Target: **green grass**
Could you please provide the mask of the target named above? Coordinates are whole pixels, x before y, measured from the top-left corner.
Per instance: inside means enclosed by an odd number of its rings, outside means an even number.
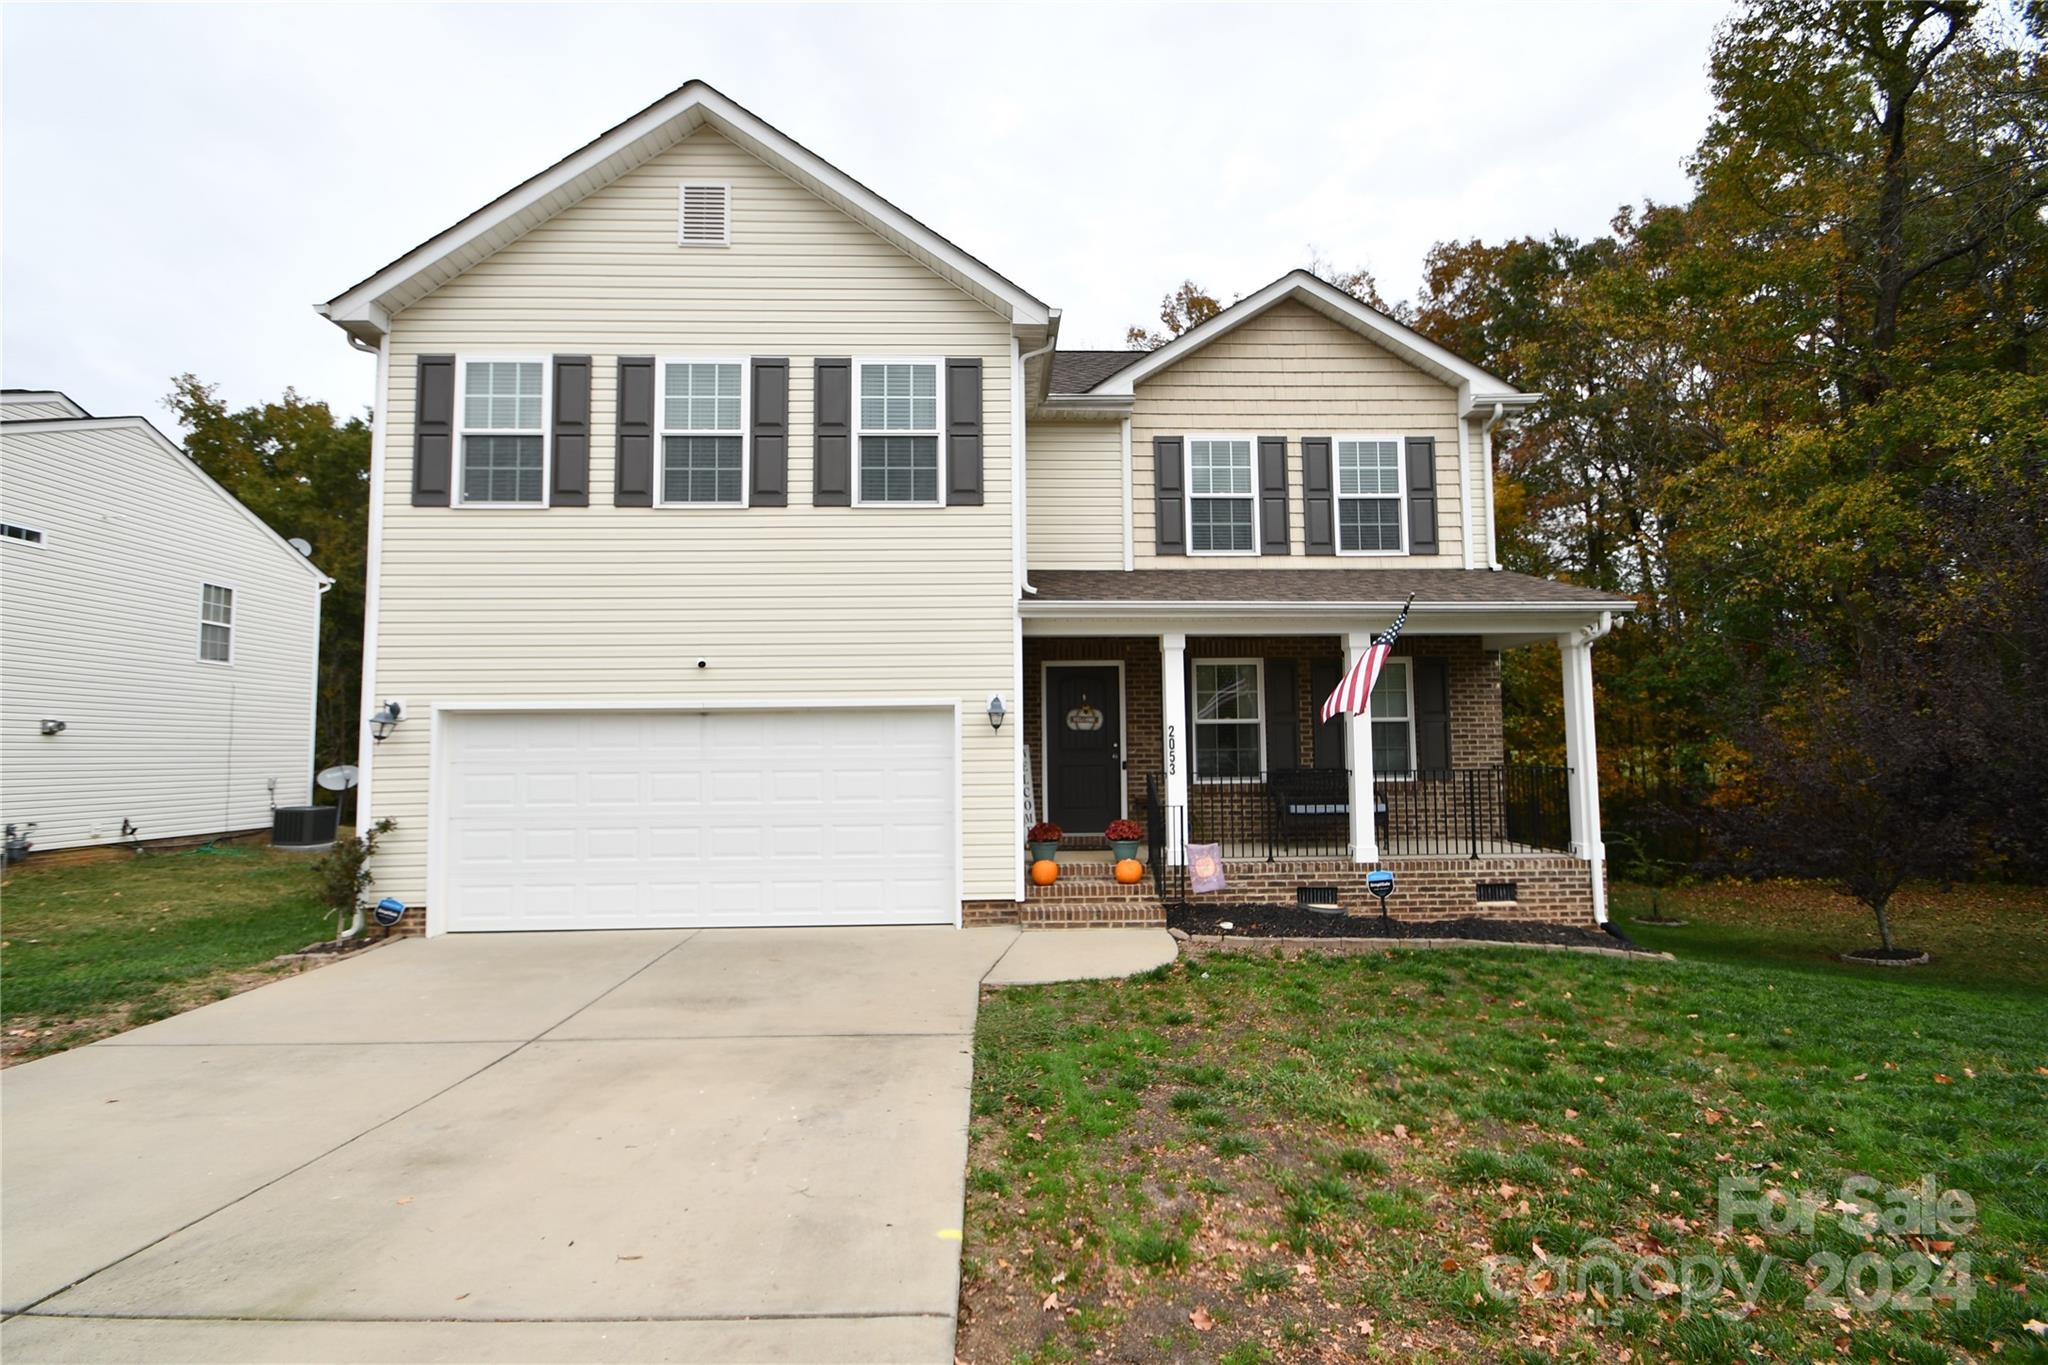
[[[0,890],[0,1012],[9,1034],[10,1055],[35,1056],[166,1016],[230,991],[230,978],[332,934],[333,927],[316,902],[311,859],[256,846],[221,846],[184,852],[124,855],[66,866],[30,862],[10,872]]]
[[[1902,935],[1937,951],[1947,970],[1929,974],[1847,968],[1815,947],[1837,907],[1745,937],[1756,908],[1716,915],[1703,899],[1673,909],[1694,916],[1699,957],[1670,963],[1495,949],[1280,961],[1218,956],[1131,981],[1004,989],[985,999],[977,1037],[967,1254],[981,1270],[965,1285],[964,1360],[1217,1358],[1262,1342],[1280,1358],[1612,1358],[1626,1345],[1642,1360],[1862,1359],[2040,1358],[2043,1343],[2022,1324],[2048,1317],[2048,1007],[2029,960],[2043,939],[2037,893],[1980,891],[1908,905]],[[1971,1264],[1975,1303],[1839,1318],[1808,1306],[1808,1255],[1906,1254],[1909,1244],[1840,1210],[1822,1212],[1812,1232],[1716,1227],[1720,1178],[1752,1175],[1773,1187],[1835,1193],[1850,1174],[1904,1187],[1925,1174],[1976,1201],[1976,1224],[1952,1241]],[[1503,1302],[1482,1291],[1488,1254],[1575,1256],[1594,1238],[1611,1238],[1629,1254],[1708,1255],[1766,1272],[1757,1312],[1735,1317],[1673,1297]],[[1038,1301],[1054,1288],[1086,1318],[1086,1340]],[[1219,1325],[1195,1343],[1187,1327],[1197,1310]]]

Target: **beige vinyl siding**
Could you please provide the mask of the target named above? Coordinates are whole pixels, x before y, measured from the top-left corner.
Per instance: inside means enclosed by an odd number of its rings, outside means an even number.
[[[1033,568],[1122,569],[1124,562],[1124,489],[1121,421],[1103,422],[1046,421],[1030,424],[1027,442],[1027,512],[1029,565]]]
[[[1136,386],[1133,422],[1133,530],[1136,568],[1239,568],[1306,569],[1394,567],[1464,567],[1456,390],[1300,302],[1284,301]],[[1152,438],[1200,433],[1287,437],[1291,554],[1287,556],[1156,556]],[[1436,438],[1439,554],[1422,556],[1306,556],[1300,438],[1382,432]]]
[[[373,810],[398,822],[377,865],[378,892],[422,903],[428,894],[426,865],[431,703],[454,700],[676,704],[744,700],[930,700],[960,704],[965,897],[981,900],[1015,895],[1018,787],[1012,734],[992,732],[983,714],[993,693],[1014,699],[1015,619],[1010,485],[1011,343],[1008,324],[868,231],[712,132],[700,131],[402,311],[392,322],[375,693],[402,699],[416,717],[374,751]],[[590,507],[518,511],[410,506],[416,357],[487,352],[593,355]],[[789,505],[786,509],[615,508],[612,501],[618,356],[787,356],[790,361]],[[812,506],[813,361],[820,356],[983,359],[985,505],[944,509]],[[730,248],[677,246],[678,183],[689,178],[732,183]]]
[[[319,598],[315,574],[137,424],[67,424],[42,431],[0,431],[0,476],[7,520],[44,531],[41,546],[0,539],[0,616],[6,623],[0,682],[0,816],[12,823],[36,822],[35,846],[48,849],[119,841],[124,818],[147,840],[269,827],[272,779],[278,804],[304,804],[310,795]],[[201,586],[209,582],[234,588],[233,661],[227,665],[199,662]],[[63,734],[42,736],[43,719],[65,721]]]
[[[1487,487],[1492,475],[1490,467],[1490,437],[1481,433],[1490,410],[1474,414],[1465,424],[1468,477],[1465,492],[1466,506],[1472,510],[1466,522],[1473,568],[1488,568],[1492,555],[1492,529],[1487,520]]]

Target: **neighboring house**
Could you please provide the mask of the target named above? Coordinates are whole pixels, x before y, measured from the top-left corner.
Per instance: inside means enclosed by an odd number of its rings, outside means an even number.
[[[204,836],[269,828],[272,805],[305,804],[310,798],[319,610],[329,580],[142,417],[93,417],[60,392],[9,390],[0,397],[0,816],[16,827],[33,823],[36,849]]]
[[[379,890],[425,906],[427,931],[829,923],[1094,922],[1157,918],[1157,901],[1084,873],[1027,900],[1023,845],[1028,804],[1085,837],[1125,813],[1149,823],[1164,868],[1187,840],[1223,843],[1234,888],[1287,899],[1330,892],[1357,906],[1368,864],[1407,869],[1397,907],[1595,918],[1604,896],[1592,732],[1590,645],[1632,601],[1494,569],[1492,426],[1537,401],[1302,271],[1290,274],[1153,353],[1058,351],[1058,311],[705,85],[690,83],[352,287],[320,310],[378,358],[364,714],[396,704],[399,723],[367,755],[362,811],[397,821],[375,866]],[[1498,652],[1514,647],[1562,648],[1569,773],[1503,767]],[[1416,604],[1370,729],[1373,771],[1356,750],[1368,724],[1314,725],[1322,692],[1411,591]]]

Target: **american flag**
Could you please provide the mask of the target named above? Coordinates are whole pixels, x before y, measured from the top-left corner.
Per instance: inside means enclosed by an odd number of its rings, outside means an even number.
[[[1373,686],[1407,618],[1413,599],[1412,593],[1389,628],[1375,637],[1323,704],[1320,718],[1325,724],[1338,714],[1363,715],[1368,709]]]

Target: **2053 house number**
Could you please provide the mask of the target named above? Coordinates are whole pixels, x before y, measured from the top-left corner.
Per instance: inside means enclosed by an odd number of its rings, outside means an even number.
[[[1178,773],[1177,728],[1170,724],[1165,727],[1164,745],[1165,771],[1170,778]]]

